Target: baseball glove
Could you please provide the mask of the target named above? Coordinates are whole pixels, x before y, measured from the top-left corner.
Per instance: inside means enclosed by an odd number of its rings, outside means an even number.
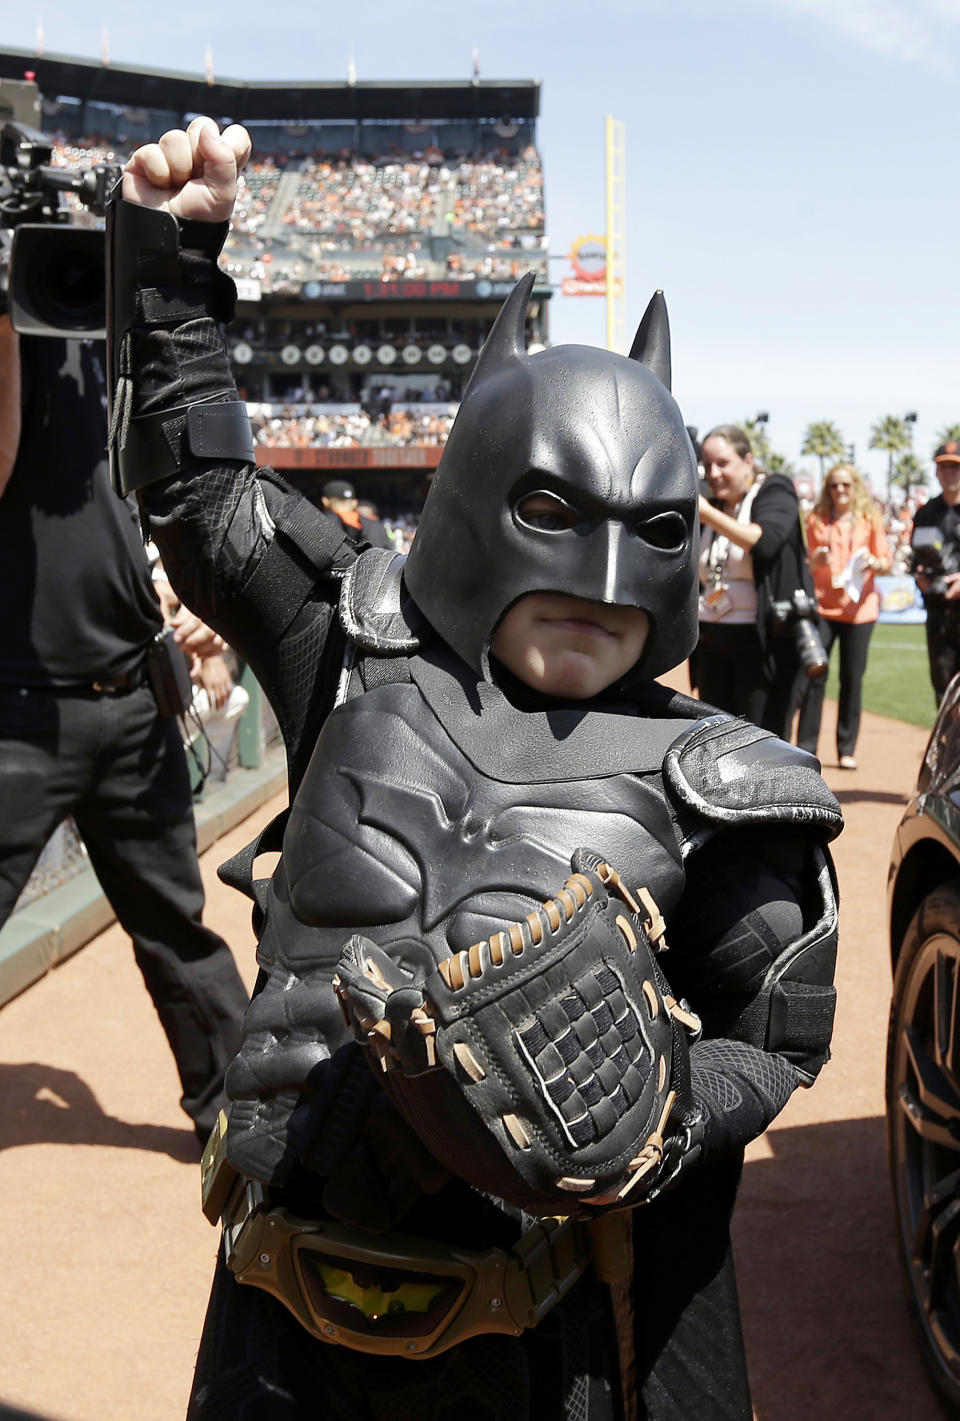
[[[656,962],[649,933],[662,934],[612,868],[589,851],[579,850],[562,890],[523,920],[441,962],[432,975],[411,980],[379,946],[357,936],[342,951],[334,983],[344,1014],[387,1090],[437,1160],[469,1183],[534,1213],[584,1213],[648,1201],[698,1155],[702,1124],[690,1092],[689,1044],[699,1033],[699,1020],[672,994]]]

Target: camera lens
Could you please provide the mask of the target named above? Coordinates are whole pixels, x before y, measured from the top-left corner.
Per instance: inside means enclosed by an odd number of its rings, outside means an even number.
[[[104,297],[104,273],[102,265],[98,268],[91,260],[88,250],[68,249],[49,273],[48,299],[54,308],[63,311],[65,315],[84,320],[92,309],[98,308]]]
[[[826,675],[829,668],[829,660],[816,626],[808,618],[800,617],[794,625],[794,644],[800,666],[808,678],[817,679]]]
[[[105,323],[105,258],[104,233],[99,230],[52,225],[23,225],[15,231],[11,265],[10,290],[11,309],[17,329],[26,334],[103,335]]]

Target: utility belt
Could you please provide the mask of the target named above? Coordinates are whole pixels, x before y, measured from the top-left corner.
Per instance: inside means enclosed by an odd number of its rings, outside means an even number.
[[[204,1215],[213,1223],[222,1218],[226,1263],[240,1283],[259,1287],[276,1297],[314,1338],[367,1353],[422,1359],[433,1357],[471,1337],[492,1332],[515,1336],[536,1325],[571,1289],[592,1262],[598,1277],[610,1283],[628,1277],[629,1263],[624,1215],[611,1214],[589,1222],[556,1217],[538,1220],[509,1251],[496,1247],[477,1251],[441,1242],[391,1233],[376,1235],[339,1222],[302,1220],[283,1207],[271,1205],[267,1187],[235,1170],[225,1155],[226,1116],[222,1111],[201,1161]]]

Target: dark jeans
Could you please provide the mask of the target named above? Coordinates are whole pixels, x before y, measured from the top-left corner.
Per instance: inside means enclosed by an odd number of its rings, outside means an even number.
[[[835,640],[839,645],[839,689],[837,735],[837,756],[853,755],[858,738],[862,707],[862,682],[867,662],[869,645],[875,622],[851,623],[820,618],[819,629],[825,650],[830,655]],[[815,680],[807,680],[801,701],[796,744],[816,755],[823,706],[826,676]]]
[[[49,835],[71,813],[87,848],[90,862],[122,926],[131,935],[136,959],[173,1052],[183,1088],[182,1105],[205,1141],[223,1104],[222,1075],[238,1048],[247,995],[227,943],[202,924],[203,888],[199,870],[189,778],[176,721],[161,719],[148,686],[114,695],[83,691],[58,692],[0,686],[0,925],[6,921]],[[111,1011],[108,988],[104,993],[103,1011]]]
[[[701,700],[731,714],[742,717],[789,740],[791,712],[791,693],[797,666],[797,657],[789,638],[774,639],[769,647],[777,668],[772,679],[766,672],[763,652],[756,626],[749,624],[701,623],[699,641],[694,657],[696,684]]]
[[[237,1283],[220,1256],[200,1348],[187,1421],[475,1421],[623,1421],[609,1292],[588,1274],[540,1324],[517,1339],[491,1335],[476,1337],[430,1361],[370,1356],[312,1339],[280,1302],[255,1287]],[[640,1421],[750,1421],[752,1411],[728,1228],[741,1172],[739,1158],[699,1167],[651,1206],[633,1211],[634,1255],[635,1386]],[[472,1234],[469,1210],[460,1225],[467,1246],[483,1246]]]
[[[930,598],[925,601],[926,611],[926,635],[930,675],[938,706],[942,700],[948,684],[960,666],[960,601],[947,601],[942,598]]]

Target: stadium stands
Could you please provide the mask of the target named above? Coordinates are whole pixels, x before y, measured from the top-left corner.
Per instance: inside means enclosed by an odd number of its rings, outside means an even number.
[[[53,162],[72,167],[123,161],[137,146],[202,111],[249,125],[254,141],[222,263],[238,284],[238,311],[229,336],[238,383],[248,399],[258,450],[304,482],[328,468],[369,472],[384,497],[415,496],[447,436],[459,397],[501,302],[519,276],[532,268],[539,278],[529,326],[530,339],[546,344],[549,288],[542,165],[536,143],[538,84],[454,81],[429,85],[308,83],[295,89],[154,72],[0,50],[0,80],[35,71],[44,127],[55,139]],[[72,222],[87,225],[96,219],[67,197]]]
[[[456,411],[453,407],[428,404],[404,405],[379,414],[356,406],[334,405],[282,405],[251,402],[248,406],[256,444],[268,448],[346,448],[381,445],[438,447],[444,445]]]

